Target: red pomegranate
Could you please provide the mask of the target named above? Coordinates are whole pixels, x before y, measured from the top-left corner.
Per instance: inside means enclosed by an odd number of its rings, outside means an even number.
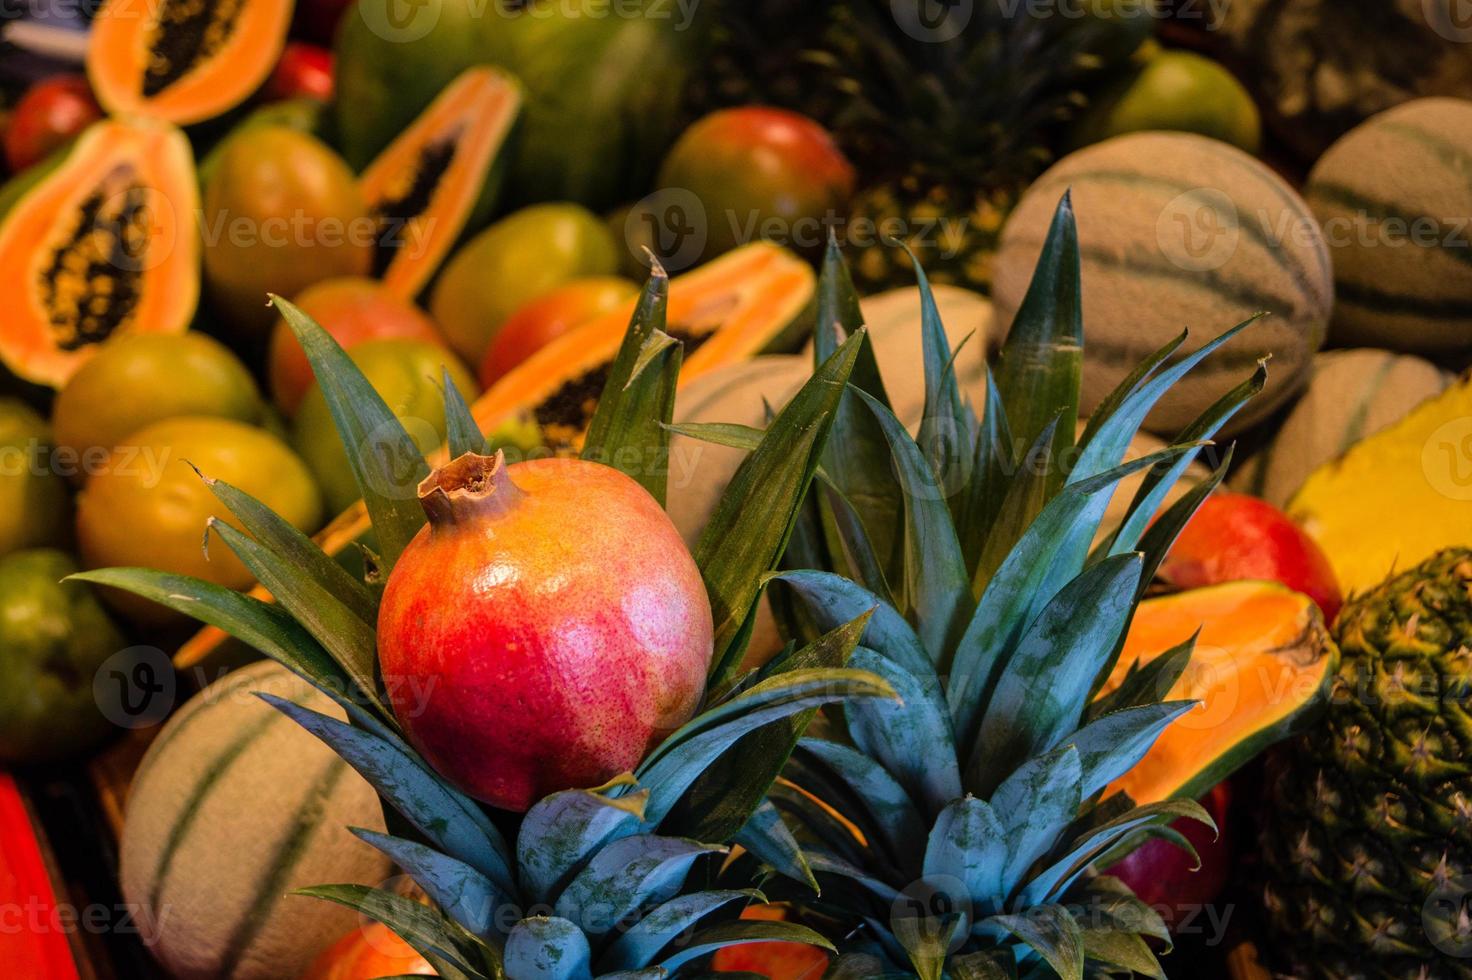
[[[1105,871],[1127,884],[1139,899],[1152,907],[1169,925],[1200,912],[1202,908],[1218,900],[1231,876],[1233,856],[1229,814],[1232,797],[1230,781],[1213,786],[1199,801],[1219,828],[1215,833],[1195,819],[1182,818],[1172,822],[1171,827],[1181,833],[1195,848],[1200,861],[1199,869],[1188,854],[1176,845],[1160,839],[1150,839]]]
[[[1265,501],[1248,495],[1219,491],[1206,499],[1180,534],[1158,570],[1158,579],[1175,589],[1183,590],[1245,579],[1273,580],[1311,597],[1321,609],[1326,622],[1332,623],[1342,603],[1342,595],[1330,562],[1317,543],[1282,511]]]
[[[579,459],[542,459],[507,465],[499,452],[495,457],[465,454],[428,476],[418,490],[429,521],[399,557],[387,582],[377,621],[380,667],[397,716],[411,741],[441,774],[469,794],[496,807],[521,811],[552,791],[596,785],[635,766],[653,746],[692,716],[702,696],[713,645],[712,617],[701,576],[673,524],[648,492],[619,470]]]

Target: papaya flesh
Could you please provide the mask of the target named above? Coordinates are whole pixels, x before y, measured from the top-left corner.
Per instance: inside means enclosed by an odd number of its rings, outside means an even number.
[[[1202,703],[1171,724],[1138,765],[1108,787],[1106,794],[1124,790],[1139,805],[1169,798],[1198,798],[1269,745],[1302,729],[1327,701],[1339,654],[1317,606],[1309,597],[1273,582],[1239,581],[1175,594],[1139,604],[1119,661],[1101,694],[1117,689],[1134,666],[1144,664],[1199,633],[1189,665],[1162,700],[1196,700]]]
[[[245,101],[264,83],[281,55],[293,12],[293,0],[106,0],[92,22],[86,59],[87,74],[100,103],[113,114],[151,116],[180,125],[190,125],[222,115]]]
[[[816,286],[812,267],[781,247],[761,242],[744,246],[670,281],[666,330],[688,344],[679,380],[681,386],[712,370],[756,354],[790,334],[809,306]],[[589,417],[602,381],[594,388],[592,378],[602,378],[622,342],[635,306],[631,304],[562,335],[511,371],[470,407],[482,432],[493,432],[520,415],[581,390],[584,400],[579,403]],[[315,540],[330,556],[344,552],[371,528],[361,500],[318,533]],[[226,634],[214,627],[205,627],[179,648],[173,661],[182,670],[204,663],[226,640]],[[585,423],[558,430],[569,445],[580,444]],[[444,463],[443,449],[430,457],[431,466]],[[250,593],[257,598],[270,598],[259,585]],[[551,441],[544,425],[542,438]]]
[[[183,332],[193,316],[199,293],[199,247],[194,222],[200,206],[191,150],[182,132],[167,124],[145,120],[127,122],[104,120],[89,127],[48,171],[17,196],[0,221],[0,295],[6,296],[6,321],[0,333],[0,359],[17,377],[59,388],[99,343],[119,333]]]
[[[467,69],[446,87],[432,104],[366,168],[358,184],[376,224],[374,273],[394,295],[410,300],[425,286],[458,240],[486,223],[493,212],[505,168],[498,159],[522,104],[519,84],[506,73],[487,67]]]

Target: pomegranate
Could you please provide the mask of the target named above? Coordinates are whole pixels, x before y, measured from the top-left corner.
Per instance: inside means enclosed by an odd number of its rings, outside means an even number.
[[[1216,833],[1194,819],[1182,818],[1172,822],[1171,827],[1181,833],[1197,851],[1201,867],[1196,868],[1190,856],[1176,845],[1160,839],[1150,839],[1105,871],[1126,883],[1140,900],[1151,906],[1170,925],[1197,912],[1219,899],[1231,876],[1233,856],[1229,817],[1232,794],[1230,781],[1225,781],[1214,787],[1199,801],[1219,828]]]
[[[1175,589],[1182,590],[1246,579],[1277,581],[1312,598],[1320,608],[1327,623],[1332,623],[1342,603],[1342,594],[1330,562],[1318,544],[1283,512],[1265,501],[1251,496],[1221,491],[1208,496],[1184,528],[1159,568],[1158,579]]]
[[[701,699],[712,653],[713,623],[702,578],[672,522],[645,489],[618,470],[581,459],[540,459],[508,465],[500,452],[493,457],[465,453],[423,480],[418,495],[429,520],[401,555],[386,583],[378,618],[379,663],[393,707],[409,739],[441,774],[475,799],[518,812],[553,791],[595,785],[634,767],[652,747],[692,716]]]

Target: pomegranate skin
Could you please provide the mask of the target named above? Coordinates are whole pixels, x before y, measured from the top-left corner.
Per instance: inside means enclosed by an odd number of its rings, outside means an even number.
[[[521,812],[550,792],[596,785],[636,766],[652,747],[691,717],[699,704],[712,655],[713,625],[703,581],[679,534],[652,496],[624,473],[600,464],[572,459],[535,460],[506,466],[502,459],[464,455],[424,480],[419,495],[430,520],[403,552],[387,581],[378,616],[379,664],[396,714],[411,742],[440,773],[468,794],[497,807]]]

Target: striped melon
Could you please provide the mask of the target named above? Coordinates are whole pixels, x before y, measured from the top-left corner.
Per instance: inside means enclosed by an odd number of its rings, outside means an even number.
[[[1324,229],[1333,256],[1337,301],[1331,329],[1334,343],[1383,347],[1399,351],[1436,353],[1472,349],[1472,157],[1472,101],[1449,98],[1428,98],[1411,101],[1375,116],[1343,136],[1321,158],[1310,175],[1304,193]]]
[[[1287,184],[1263,164],[1233,146],[1193,134],[1144,132],[1114,138],[1071,154],[1049,169],[1025,194],[1004,229],[997,260],[993,295],[998,323],[1010,323],[1023,299],[1056,203],[1071,186],[1080,244],[1086,338],[1081,410],[1090,412],[1139,362],[1188,327],[1188,351],[1259,310],[1273,314],[1217,352],[1163,397],[1146,422],[1151,431],[1171,437],[1250,371],[1257,358],[1273,355],[1267,389],[1234,418],[1226,432],[1241,431],[1292,396],[1325,335],[1333,297],[1329,258],[1316,222],[1307,206]]]
[[[121,843],[120,874],[124,898],[136,912],[150,949],[173,977],[267,980],[298,976],[321,950],[356,923],[356,914],[342,906],[287,894],[306,885],[351,882],[377,885],[392,872],[386,857],[348,833],[348,825],[384,830],[379,801],[369,785],[323,744],[251,693],[267,691],[320,711],[343,715],[330,700],[275,663],[266,660],[234,672],[204,689],[174,714],[146,754],[130,788]]]
[[[1404,417],[1421,402],[1443,391],[1451,379],[1451,375],[1421,358],[1378,350],[1353,349],[1323,352],[1315,357],[1307,389],[1285,416],[1276,434],[1237,469],[1231,480],[1233,488],[1262,498],[1282,508],[1314,470],[1345,452],[1356,443]]]

